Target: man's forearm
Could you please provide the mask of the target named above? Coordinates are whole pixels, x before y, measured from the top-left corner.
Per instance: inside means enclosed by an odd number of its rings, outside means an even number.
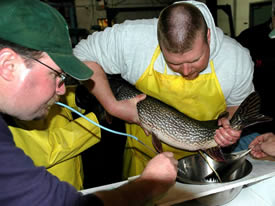
[[[112,106],[116,105],[117,100],[114,96],[110,87],[109,82],[105,73],[101,66],[97,64],[94,62],[84,62],[88,67],[92,69],[94,73],[90,81],[86,82],[86,84],[89,90],[97,99],[107,112],[115,116],[115,108]]]
[[[97,192],[96,194],[99,198],[103,200],[105,206],[112,205],[134,206],[146,205],[145,204],[145,203],[151,200],[156,195],[154,194],[153,193],[154,189],[158,183],[148,180],[142,180],[138,179],[133,182],[128,183],[114,190]]]

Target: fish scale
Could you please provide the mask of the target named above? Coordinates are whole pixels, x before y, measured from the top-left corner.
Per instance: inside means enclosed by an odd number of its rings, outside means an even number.
[[[145,128],[148,128],[148,123],[150,124],[149,131],[154,133],[158,133],[157,137],[162,141],[179,149],[192,150],[202,149],[206,145],[215,145],[215,142],[213,138],[215,130],[219,127],[215,126],[210,129],[208,128],[203,128],[199,122],[195,120],[190,118],[171,107],[157,100],[150,97],[147,97],[145,100],[138,103],[137,107],[141,123]]]
[[[137,108],[141,126],[155,135],[158,139],[167,144],[176,148],[185,150],[194,151],[202,149],[205,150],[217,146],[217,144],[214,139],[215,132],[218,127],[218,120],[203,121],[199,121],[191,118],[172,107],[154,98],[147,95],[146,99],[137,103]],[[272,118],[260,114],[260,96],[255,92],[253,92],[245,99],[233,116],[230,122],[232,127],[236,129],[242,129],[251,125],[272,120]],[[123,82],[119,87],[115,95],[118,100],[122,100],[132,98],[141,93],[141,92],[131,85]]]

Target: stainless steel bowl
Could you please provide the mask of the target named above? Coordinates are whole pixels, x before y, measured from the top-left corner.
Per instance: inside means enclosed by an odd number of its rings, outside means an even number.
[[[179,167],[178,177],[177,181],[184,183],[191,184],[201,185],[208,184],[217,184],[217,179],[211,180],[207,180],[203,178],[212,173],[211,169],[204,159],[198,154],[196,154],[180,159],[178,167]],[[232,189],[202,197],[195,200],[203,203],[203,205],[209,206],[222,205],[227,203],[234,199],[238,195],[242,189],[242,185],[241,187],[232,188]],[[252,171],[252,164],[248,160],[244,160],[240,167],[233,172],[230,176],[223,180],[223,182],[229,182],[237,180],[246,176]],[[210,161],[211,166],[214,168],[218,168],[224,163],[220,163],[215,161]]]

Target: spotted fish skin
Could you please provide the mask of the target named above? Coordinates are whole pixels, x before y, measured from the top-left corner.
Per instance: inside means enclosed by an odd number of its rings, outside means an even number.
[[[160,140],[165,143],[176,148],[190,151],[205,150],[217,146],[217,144],[214,139],[215,132],[218,127],[217,120],[203,121],[199,121],[191,118],[168,105],[154,98],[147,95],[146,99],[137,103],[137,108],[141,126],[156,136]],[[231,126],[236,129],[242,129],[251,125],[272,120],[272,118],[260,114],[260,100],[259,96],[255,91],[247,97],[233,116],[231,120]],[[132,98],[142,93],[130,84],[123,83],[118,89],[115,95],[118,100],[122,100]]]

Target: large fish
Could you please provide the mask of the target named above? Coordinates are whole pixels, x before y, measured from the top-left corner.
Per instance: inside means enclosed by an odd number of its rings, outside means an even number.
[[[205,121],[199,121],[191,118],[162,102],[147,95],[146,99],[137,104],[137,108],[141,126],[151,133],[153,137],[158,139],[167,144],[173,147],[180,149],[192,151],[201,150],[205,150],[218,146],[214,139],[215,132],[218,127],[217,120]],[[255,124],[270,121],[273,119],[271,118],[260,114],[260,96],[255,92],[253,92],[244,100],[233,116],[230,122],[232,128],[239,130]],[[128,83],[122,83],[118,88],[115,93],[117,100],[121,100],[131,98],[142,93]]]

